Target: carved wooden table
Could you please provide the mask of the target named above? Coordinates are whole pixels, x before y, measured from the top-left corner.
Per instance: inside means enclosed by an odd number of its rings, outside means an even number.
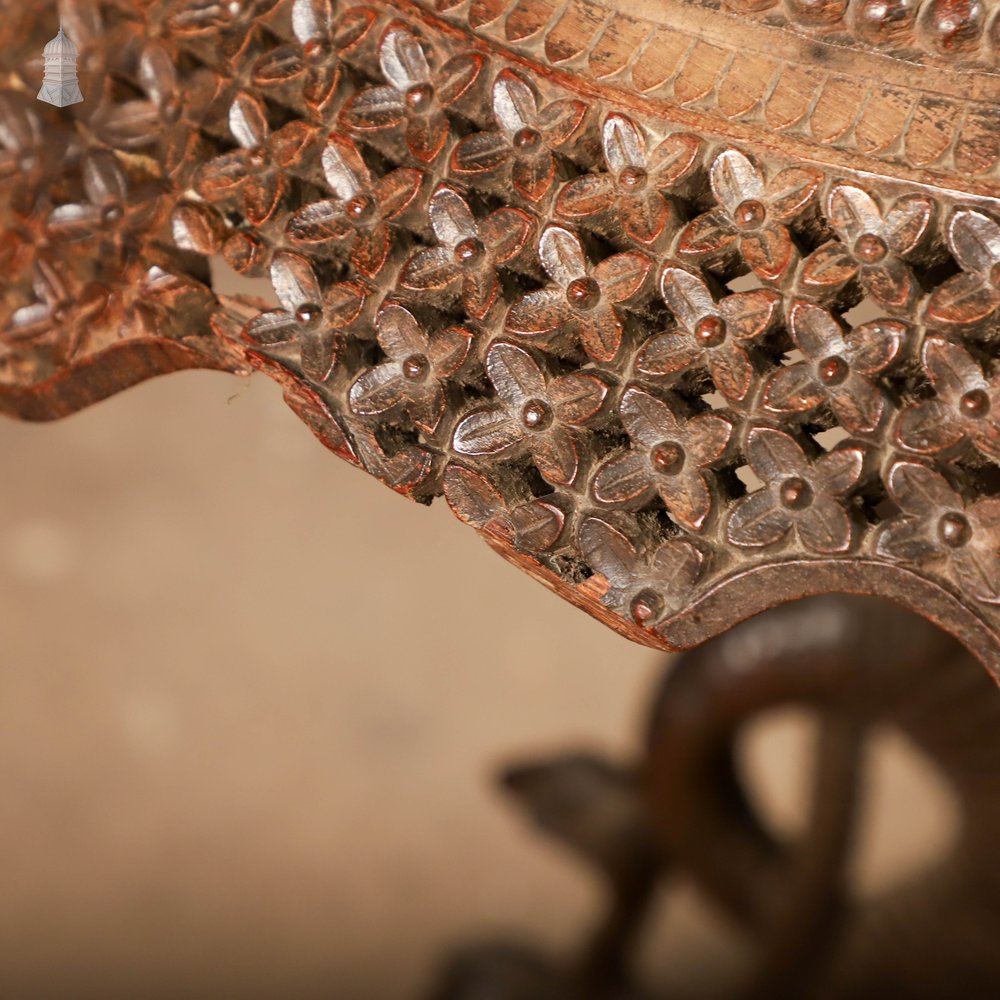
[[[24,420],[56,419],[152,376],[191,367],[270,374],[304,422],[333,452],[420,503],[440,496],[501,555],[627,637],[660,649],[693,649],[757,613],[799,597],[840,593],[887,599],[921,616],[833,597],[752,622],[690,655],[668,679],[653,729],[642,808],[657,836],[611,872],[621,905],[595,952],[611,959],[585,980],[602,989],[621,972],[624,948],[664,857],[691,869],[737,918],[760,931],[762,960],[749,992],[862,996],[879,989],[929,997],[961,967],[970,988],[998,994],[1000,891],[995,872],[999,703],[986,672],[1000,679],[1000,122],[1000,7],[975,0],[456,0],[336,3],[331,0],[70,0],[29,5],[3,2],[0,110],[0,409]],[[836,886],[863,728],[875,718],[893,718],[943,764],[968,805],[969,831],[951,867],[926,889],[927,946],[886,947],[881,911],[846,914]],[[723,766],[736,727],[768,703],[815,703],[825,715],[815,839],[791,855],[762,834]],[[78,48],[83,103],[60,109],[37,103],[44,47],[60,18]],[[207,261],[217,254],[242,275],[270,276],[277,304],[214,293]],[[833,924],[860,928],[880,945],[834,947]],[[854,958],[810,981],[828,951]]]

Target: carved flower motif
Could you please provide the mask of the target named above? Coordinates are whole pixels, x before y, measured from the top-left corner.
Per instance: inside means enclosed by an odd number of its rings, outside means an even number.
[[[936,398],[908,406],[901,413],[897,427],[897,439],[903,447],[925,454],[935,454],[955,448],[967,441],[988,458],[1000,462],[1000,377],[986,378],[979,365],[963,347],[933,336],[925,341],[921,356],[924,369],[936,391]]]
[[[746,457],[751,468],[764,484],[763,488],[740,499],[732,510],[727,526],[727,537],[734,544],[744,547],[763,547],[776,544],[794,532],[801,544],[814,552],[832,554],[847,551],[852,541],[852,524],[841,499],[857,484],[863,470],[864,454],[858,447],[840,447],[811,461],[797,442],[788,434],[771,428],[755,427],[749,432]]]
[[[29,346],[47,356],[54,365],[65,364],[83,351],[96,318],[107,307],[108,293],[96,285],[81,286],[68,269],[46,252],[41,252],[34,259],[32,285],[36,301],[15,309],[6,324],[0,330],[0,345],[16,350],[22,346]]]
[[[828,242],[811,254],[804,264],[802,278],[804,285],[820,289],[837,288],[857,275],[872,298],[887,309],[906,309],[921,291],[911,268],[900,259],[915,250],[927,232],[934,208],[932,200],[919,194],[899,198],[884,217],[876,201],[863,189],[841,182],[833,187],[827,201],[827,218],[841,240]]]
[[[55,240],[80,240],[101,233],[114,244],[118,250],[134,250],[134,243],[143,236],[163,203],[151,191],[141,192],[133,189],[115,154],[108,150],[99,149],[90,153],[83,163],[82,178],[86,201],[59,205],[49,215],[46,221],[46,229]]]
[[[309,261],[297,254],[283,251],[275,255],[270,271],[273,288],[283,308],[263,312],[248,323],[243,336],[258,345],[270,346],[295,342],[300,346],[302,370],[313,381],[323,381],[330,375],[335,361],[337,336],[348,328],[358,317],[365,303],[366,290],[357,282],[339,282],[322,291]]]
[[[446,468],[443,479],[444,494],[450,508],[462,521],[506,540],[520,550],[532,552],[545,552],[553,547],[562,533],[565,521],[565,512],[554,504],[541,500],[509,505],[486,477],[456,463],[450,463]]]
[[[773,413],[810,413],[827,402],[841,426],[854,433],[867,433],[875,430],[881,422],[886,409],[886,399],[881,389],[871,379],[890,365],[899,354],[906,331],[905,325],[898,321],[883,319],[864,324],[846,335],[838,322],[826,311],[817,306],[800,301],[795,303],[790,314],[790,332],[797,346],[805,356],[805,360],[780,369],[771,376],[765,386],[763,398],[765,409]]]
[[[675,213],[662,191],[675,185],[690,174],[697,164],[701,143],[695,136],[679,133],[671,134],[648,154],[645,138],[631,120],[619,113],[611,113],[605,120],[602,132],[602,143],[607,172],[586,174],[564,184],[557,197],[556,208],[561,215],[574,220],[591,218],[609,212],[613,220],[630,239],[647,246],[655,244],[665,232]]]
[[[918,564],[937,561],[944,562],[955,575],[959,584],[973,599],[992,604],[1000,603],[1000,499],[989,497],[967,504],[963,497],[951,487],[942,475],[919,463],[902,461],[893,465],[888,478],[889,491],[904,515],[886,525],[878,539],[877,554],[896,560]]]
[[[31,215],[39,193],[45,186],[50,172],[59,161],[64,143],[58,141],[52,132],[46,130],[36,109],[30,106],[24,94],[6,90],[0,93],[0,180],[4,185],[6,205],[25,216]]]
[[[603,598],[603,602],[644,628],[651,628],[681,608],[704,569],[704,556],[692,542],[677,538],[668,539],[652,552],[640,554],[624,534],[602,520],[593,517],[585,519],[579,530],[580,551],[587,563],[608,582],[608,589]]]
[[[682,232],[679,243],[679,252],[698,258],[718,254],[737,244],[743,257],[760,278],[775,282],[788,271],[795,258],[796,251],[786,224],[802,213],[815,194],[822,180],[820,172],[811,168],[793,167],[783,170],[766,183],[759,169],[742,153],[730,147],[716,157],[710,170],[710,184],[719,206],[695,218]]]
[[[659,493],[670,515],[683,526],[696,532],[703,529],[712,510],[713,498],[706,471],[718,462],[726,451],[733,428],[730,421],[711,413],[685,420],[664,402],[637,388],[630,388],[623,395],[618,411],[631,440],[631,450],[608,460],[596,471],[592,486],[593,497],[599,502],[607,504],[643,504],[655,493]]]
[[[667,264],[661,275],[661,294],[681,328],[653,336],[643,347],[636,364],[638,371],[655,376],[672,376],[696,366],[708,368],[715,387],[728,399],[738,401],[745,398],[753,379],[753,367],[745,345],[765,332],[772,324],[782,300],[780,294],[770,289],[759,289],[728,295],[717,303],[703,279],[682,268]]]
[[[323,247],[351,239],[351,262],[360,274],[370,278],[377,276],[388,258],[392,243],[392,234],[389,222],[400,216],[413,202],[423,181],[422,171],[411,168],[392,169],[379,179],[374,179],[353,142],[337,133],[331,133],[320,158],[327,183],[336,197],[308,203],[289,219],[286,231],[293,244],[308,247]]]
[[[299,161],[305,149],[317,136],[317,129],[301,120],[290,122],[271,134],[263,104],[256,96],[243,92],[236,96],[229,110],[229,128],[241,148],[214,158],[196,172],[194,186],[202,197],[211,202],[224,200],[238,193],[242,196],[243,210],[248,221],[255,226],[261,226],[274,216],[289,184],[284,171]]]
[[[650,258],[638,253],[615,254],[592,267],[587,260],[578,236],[563,227],[551,225],[544,229],[539,240],[539,258],[554,285],[527,294],[511,307],[506,318],[506,332],[525,336],[546,338],[547,342],[568,335],[577,338],[588,355],[597,361],[610,361],[618,354],[622,337],[622,322],[615,305],[634,297],[644,284],[651,266]]]
[[[363,373],[352,385],[349,394],[350,408],[356,415],[371,416],[381,414],[400,406],[405,407],[416,425],[427,433],[434,433],[443,413],[445,402],[444,384],[458,369],[467,357],[472,337],[468,330],[452,327],[427,334],[407,309],[392,303],[381,306],[375,320],[378,343],[387,357],[386,361]]]
[[[367,35],[377,19],[377,14],[372,8],[360,6],[350,7],[337,17],[335,0],[295,0],[292,9],[292,29],[301,47],[301,58],[305,72],[302,88],[303,100],[310,111],[319,116],[328,107],[336,91],[341,72],[340,56],[358,46]]]
[[[952,325],[966,325],[980,322],[995,314],[1000,304],[1000,226],[992,217],[970,209],[959,209],[952,216],[947,226],[947,239],[951,251],[963,272],[945,281],[930,297],[926,314],[929,321]]]
[[[607,392],[605,384],[593,375],[580,372],[549,379],[525,349],[507,343],[497,343],[490,348],[486,360],[487,373],[499,397],[498,403],[474,411],[463,418],[455,430],[453,446],[458,453],[472,456],[493,455],[509,451],[519,446],[529,451],[538,470],[546,480],[555,485],[569,485],[576,479],[579,458],[575,435],[571,429],[587,422],[599,412]]]
[[[414,291],[442,291],[460,285],[464,309],[475,319],[484,319],[496,300],[499,290],[497,269],[519,254],[534,229],[533,219],[525,212],[514,208],[500,208],[477,223],[465,199],[454,189],[442,184],[432,197],[429,208],[430,221],[440,246],[418,251],[405,264],[399,280],[402,287]]]
[[[421,163],[431,163],[440,154],[448,138],[450,126],[445,110],[453,105],[467,93],[479,77],[484,61],[480,53],[463,53],[454,57],[437,70],[432,70],[421,43],[405,25],[395,22],[386,29],[379,47],[379,63],[387,85],[366,88],[350,98],[342,113],[342,120],[351,128],[362,132],[379,131],[405,125],[405,141],[411,155]]]
[[[513,188],[529,202],[537,203],[549,192],[556,177],[556,163],[553,152],[568,143],[578,132],[587,111],[587,106],[577,100],[559,100],[539,108],[536,93],[522,77],[506,68],[497,77],[493,85],[492,108],[498,130],[473,133],[462,140],[452,153],[451,171],[460,177],[492,173],[509,163]]]

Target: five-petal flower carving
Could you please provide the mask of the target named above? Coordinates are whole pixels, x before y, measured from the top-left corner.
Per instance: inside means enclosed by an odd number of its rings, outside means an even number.
[[[605,120],[602,131],[603,150],[607,171],[582,175],[564,184],[557,197],[556,208],[561,215],[572,220],[587,219],[610,214],[611,223],[630,239],[645,246],[654,245],[667,231],[676,213],[662,191],[672,188],[692,173],[699,160],[700,140],[689,134],[673,133],[648,153],[646,139],[630,119],[620,113],[611,113]]]
[[[408,310],[397,304],[389,303],[382,306],[376,316],[377,340],[388,360],[362,373],[350,388],[349,397],[350,408],[356,415],[373,416],[385,413],[398,407],[404,407],[415,424],[427,433],[434,433],[444,410],[446,381],[461,367],[468,354],[472,338],[470,331],[457,327],[451,327],[427,333]]]
[[[438,69],[433,69],[421,43],[407,26],[395,21],[386,30],[379,46],[379,63],[387,84],[364,89],[351,97],[340,115],[346,125],[360,132],[376,132],[405,125],[405,141],[410,154],[421,163],[432,163],[442,151],[449,136],[450,126],[446,111],[468,93],[479,77],[484,63],[484,57],[475,51],[455,56]]]
[[[588,107],[576,99],[562,99],[540,107],[536,93],[526,80],[512,70],[504,69],[493,84],[492,107],[498,130],[478,132],[463,138],[452,153],[451,170],[457,177],[474,176],[492,173],[510,163],[510,180],[515,190],[530,203],[539,203],[549,191],[557,177],[554,153],[578,134]]]
[[[578,235],[563,227],[552,224],[543,230],[539,240],[539,259],[554,284],[524,296],[510,308],[506,320],[506,332],[541,339],[548,346],[568,336],[577,338],[588,356],[599,361],[610,361],[618,355],[623,333],[622,321],[615,306],[634,297],[644,284],[653,263],[644,254],[631,252],[616,254],[592,266],[588,262]]]
[[[687,539],[669,538],[653,551],[641,553],[621,531],[599,518],[590,517],[583,521],[579,530],[580,549],[585,561],[607,581],[607,589],[602,598],[603,602],[643,628],[653,628],[656,624],[680,609],[704,571],[705,558],[702,552]]]
[[[611,458],[597,470],[592,483],[592,494],[599,503],[617,505],[642,505],[656,492],[660,495],[670,515],[685,528],[700,532],[705,526],[713,509],[713,490],[706,471],[719,462],[728,447],[733,428],[729,420],[714,414],[702,414],[686,420],[665,402],[637,388],[628,388],[622,398],[618,412],[631,440],[632,449]]]
[[[772,428],[754,426],[748,434],[746,458],[751,468],[764,484],[762,488],[740,499],[733,508],[727,524],[727,538],[735,545],[752,548],[775,545],[794,533],[804,547],[816,553],[833,554],[847,551],[852,543],[853,527],[842,498],[859,482],[864,466],[864,452],[858,447],[839,447],[812,460],[789,434]]]
[[[462,195],[451,186],[441,185],[430,200],[429,217],[440,246],[418,251],[412,255],[402,270],[399,281],[404,289],[425,292],[441,292],[459,286],[465,311],[475,319],[484,319],[496,300],[499,290],[498,268],[519,255],[533,231],[534,222],[526,212],[515,208],[500,208],[478,222]]]
[[[936,398],[909,405],[901,412],[897,426],[897,439],[903,447],[920,453],[932,455],[949,451],[967,442],[988,458],[1000,462],[1000,378],[994,376],[988,379],[978,364],[963,347],[938,337],[929,337],[924,344],[921,357],[924,369],[936,392]]]
[[[282,251],[275,255],[270,268],[272,286],[283,308],[263,312],[248,323],[242,335],[249,341],[264,346],[275,346],[294,342],[299,345],[302,370],[313,381],[322,382],[330,376],[336,357],[338,336],[347,331],[360,315],[366,300],[366,289],[356,281],[335,282],[323,291],[309,261],[296,253]]]
[[[473,411],[462,419],[454,432],[453,447],[456,452],[470,456],[494,455],[524,449],[530,453],[537,469],[547,481],[555,485],[571,485],[576,478],[579,462],[577,439],[573,429],[589,421],[599,413],[607,393],[607,385],[594,375],[580,372],[550,379],[526,350],[513,344],[500,342],[493,345],[487,354],[486,370],[499,398],[497,402]]]
[[[903,513],[884,527],[877,542],[878,554],[894,560],[920,565],[930,562],[943,562],[954,574],[960,587],[973,599],[992,604],[1000,604],[1000,498],[986,497],[969,503],[937,472],[920,463],[903,461],[895,464],[890,471],[887,484],[891,495]]]
[[[233,101],[229,113],[229,127],[240,148],[212,159],[196,172],[194,183],[196,191],[205,199],[212,202],[226,200],[237,194],[242,196],[243,212],[253,226],[262,226],[275,215],[288,186],[286,170],[299,162],[308,146],[316,139],[318,132],[315,127],[301,120],[294,120],[272,133],[268,124],[264,106],[260,99],[248,92],[240,92]]]
[[[713,161],[710,171],[710,184],[718,206],[694,219],[681,233],[678,248],[681,253],[698,259],[722,253],[737,244],[744,259],[762,280],[776,282],[789,273],[797,253],[786,224],[801,214],[812,200],[822,181],[821,172],[809,167],[789,167],[766,182],[760,171],[744,154],[731,147],[721,152]]]
[[[754,371],[746,346],[769,329],[778,313],[782,299],[779,293],[770,289],[756,289],[729,295],[717,302],[703,279],[680,267],[668,264],[661,273],[661,294],[677,321],[680,328],[656,335],[646,342],[636,362],[637,369],[644,374],[658,376],[675,376],[693,367],[707,367],[717,390],[731,401],[744,400],[752,383]]]
[[[946,231],[949,248],[963,271],[946,281],[933,292],[927,305],[926,316],[929,321],[942,324],[963,326],[978,323],[994,315],[1000,306],[1000,225],[992,217],[973,209],[958,209],[949,220]]]
[[[827,201],[827,218],[840,239],[826,243],[809,256],[803,265],[802,282],[808,288],[818,290],[836,290],[857,275],[868,294],[882,307],[893,310],[906,310],[921,291],[912,270],[902,259],[918,247],[927,233],[934,209],[934,201],[923,195],[910,195],[899,198],[884,216],[875,200],[863,189],[843,182],[833,186]]]
[[[846,334],[830,313],[816,305],[800,301],[794,304],[790,313],[790,333],[805,359],[775,371],[765,386],[763,398],[765,410],[777,414],[810,413],[825,403],[829,405],[839,423],[852,433],[870,433],[880,425],[887,408],[885,393],[872,379],[896,359],[901,349],[907,328],[899,321],[883,319],[864,324]]]
[[[391,221],[402,215],[415,199],[423,182],[423,172],[413,168],[400,168],[388,171],[380,178],[374,179],[352,140],[334,132],[328,137],[321,156],[323,172],[334,197],[311,202],[300,209],[289,219],[286,229],[290,242],[303,248],[319,249],[351,240],[351,262],[359,273],[368,278],[375,278],[384,267],[392,246]]]

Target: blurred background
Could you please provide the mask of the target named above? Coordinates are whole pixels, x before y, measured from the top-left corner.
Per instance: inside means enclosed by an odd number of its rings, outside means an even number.
[[[429,509],[409,503],[323,450],[262,376],[248,382],[197,371],[152,381],[58,424],[36,426],[0,421],[0,450],[7,470],[0,494],[0,992],[4,1000],[56,997],[274,997],[401,1000],[422,995],[447,952],[466,942],[512,934],[556,953],[572,948],[596,918],[603,900],[597,879],[530,829],[493,786],[501,764],[567,748],[586,747],[626,761],[639,745],[648,700],[664,667],[664,657],[620,638],[506,564],[438,502]],[[947,845],[956,825],[948,794],[923,762],[887,734],[878,744],[854,876],[867,892],[903,876]],[[665,898],[644,945],[644,968],[659,984],[739,973],[742,942],[682,883]],[[808,722],[790,711],[764,721],[748,735],[745,758],[763,807],[778,828],[795,829],[808,780]]]

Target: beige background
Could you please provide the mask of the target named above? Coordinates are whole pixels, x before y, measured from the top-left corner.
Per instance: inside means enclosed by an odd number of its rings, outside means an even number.
[[[625,757],[635,741],[662,658],[611,633],[502,562],[440,503],[429,509],[410,504],[324,451],[262,377],[247,383],[214,373],[186,373],[146,384],[56,425],[0,424],[5,473],[0,495],[0,997],[272,997],[401,998],[418,996],[449,946],[511,930],[554,950],[572,945],[598,911],[600,888],[576,863],[533,835],[491,786],[492,771],[508,758],[582,744]],[[952,828],[947,799],[904,753],[891,747],[881,759],[858,875],[866,885],[880,884],[940,847]],[[666,905],[646,947],[649,974],[704,984],[712,973],[739,969],[740,947],[686,891]],[[806,766],[803,720],[785,717],[753,737],[750,756],[771,775],[762,792],[777,823],[792,827]]]

